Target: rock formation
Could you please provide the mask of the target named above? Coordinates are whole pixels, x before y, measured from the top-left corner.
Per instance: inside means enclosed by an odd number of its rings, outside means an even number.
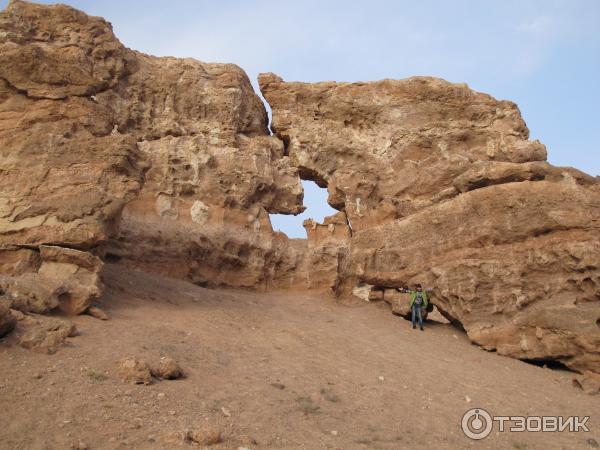
[[[283,156],[283,142],[268,135],[266,111],[242,69],[230,64],[205,64],[194,60],[150,57],[125,48],[115,37],[109,23],[65,6],[42,6],[14,0],[0,16],[0,255],[1,282],[9,296],[40,313],[59,307],[69,314],[82,313],[99,294],[101,262],[93,254],[119,260],[146,269],[183,277],[200,284],[257,287],[278,283],[275,262],[285,271],[285,259],[296,265],[295,256],[285,253],[293,247],[272,232],[268,213],[297,213],[302,211],[302,191],[296,169]]]
[[[464,327],[471,339],[487,349],[518,358],[532,360],[557,360],[575,369],[600,371],[600,184],[597,179],[571,168],[557,168],[545,163],[546,148],[537,141],[529,141],[527,129],[515,105],[442,80],[422,77],[366,83],[286,83],[274,74],[262,74],[259,79],[263,93],[273,110],[273,130],[286,144],[286,153],[303,176],[327,187],[329,204],[347,215],[353,236],[345,242],[349,253],[337,266],[337,278],[343,281],[339,291],[344,296],[365,283],[377,290],[420,282],[434,289],[434,303],[449,320]]]
[[[339,277],[340,273],[338,269],[341,261],[345,258],[347,252],[349,239],[351,235],[346,216],[344,212],[339,212],[332,216],[325,218],[324,223],[320,224],[311,219],[304,221],[304,226],[306,230],[308,243],[306,256],[307,260],[306,274],[309,288],[314,289],[322,289],[326,291],[335,291],[342,280]]]
[[[302,211],[302,190],[296,170],[283,155],[283,144],[268,134],[266,112],[244,72],[236,66],[228,64],[205,64],[197,61],[136,55],[139,69],[120,84],[119,89],[97,95],[97,103],[111,105],[115,112],[115,131],[135,136],[142,157],[150,167],[146,174],[145,183],[138,197],[124,208],[119,232],[107,249],[115,257],[126,259],[140,267],[190,279],[199,284],[213,286],[261,287],[267,284],[269,269],[265,263],[274,250],[275,244],[268,213],[298,213]]]
[[[391,288],[420,282],[433,289],[432,299],[441,312],[484,348],[521,359],[557,360],[577,370],[600,372],[600,182],[576,169],[553,167],[546,162],[546,149],[539,141],[529,141],[527,128],[515,104],[472,91],[466,85],[425,77],[364,83],[287,83],[272,73],[260,75],[259,84],[273,111],[273,136],[269,135],[266,111],[243,70],[232,64],[206,64],[195,60],[153,57],[125,48],[114,35],[108,22],[64,6],[44,6],[13,0],[0,16],[0,285],[3,331],[15,326],[9,310],[42,313],[59,308],[67,314],[81,314],[101,295],[103,260],[188,279],[202,285],[262,289],[318,289],[373,300]],[[305,222],[308,240],[289,239],[271,228],[269,213],[297,214],[303,210],[300,177],[328,188],[328,203],[340,212],[321,223]]]
[[[116,230],[122,207],[138,193],[142,179],[142,170],[134,136],[113,133],[113,111],[95,101],[95,96],[114,87],[134,69],[128,51],[115,39],[108,23],[64,6],[46,7],[14,1],[0,15],[0,191],[0,265],[3,277],[0,282],[13,299],[22,298],[21,306],[31,305],[37,313],[60,306],[70,312],[72,301],[83,302],[71,312],[76,312],[99,293],[99,280],[82,275],[86,269],[98,274],[100,261],[90,254],[80,255],[93,250]],[[59,247],[47,247],[45,253],[39,250],[45,244]],[[91,297],[82,300],[85,290]]]

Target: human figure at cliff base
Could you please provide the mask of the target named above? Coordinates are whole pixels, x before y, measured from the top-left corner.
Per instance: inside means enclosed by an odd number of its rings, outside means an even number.
[[[411,308],[412,322],[413,329],[416,329],[416,319],[418,318],[420,330],[424,330],[423,323],[422,310],[427,308],[428,304],[428,299],[426,291],[423,290],[421,284],[416,284],[415,290],[411,290],[403,288],[396,289],[400,292],[407,293],[409,294],[409,304]]]

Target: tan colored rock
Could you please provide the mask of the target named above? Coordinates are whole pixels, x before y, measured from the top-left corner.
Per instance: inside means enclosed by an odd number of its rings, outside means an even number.
[[[407,318],[411,318],[411,309],[409,305],[409,295],[404,293],[399,292],[395,289],[385,289],[384,294],[384,298],[386,302],[390,304],[392,312],[397,315]]]
[[[102,266],[101,260],[87,252],[55,246],[40,246],[40,254],[38,258],[41,262],[36,273],[26,272],[18,276],[10,277],[0,277],[0,287],[11,301],[12,307],[24,312],[45,313],[57,308],[70,315],[79,314],[86,310],[91,301],[99,297],[102,287],[100,279],[100,273]]]
[[[385,292],[383,289],[371,289],[369,293],[368,300],[371,302],[378,301],[382,301],[384,300]]]
[[[373,287],[373,286],[364,283],[360,283],[352,289],[352,294],[353,298],[367,302],[370,301],[370,293]]]
[[[61,99],[74,96],[90,96],[115,85],[130,69],[129,52],[114,38],[111,25],[102,19],[90,16],[64,5],[49,7],[16,0],[12,0],[0,17],[0,27],[3,32],[0,44],[0,76],[15,89],[26,93],[27,97],[38,98]],[[41,63],[32,65],[33,60]]]
[[[53,246],[40,246],[40,251],[42,262],[38,274],[48,280],[49,284],[60,286],[63,292],[59,298],[59,308],[68,315],[77,315],[86,311],[92,302],[100,296],[102,289],[100,274],[103,264],[99,258],[87,252]]]
[[[22,347],[32,350],[39,353],[52,354],[56,353],[61,346],[63,346],[67,338],[76,336],[78,333],[75,325],[70,322],[61,320],[51,319],[49,320],[44,320],[37,326],[29,330],[20,338],[19,343]]]
[[[339,280],[340,267],[349,247],[351,233],[346,216],[342,211],[336,214],[325,218],[322,224],[316,222],[312,219],[305,220],[303,225],[307,233],[308,244],[307,255],[308,286],[312,289],[319,289],[334,292],[341,280]]]
[[[183,371],[177,362],[173,359],[169,357],[162,357],[156,367],[152,369],[152,373],[155,377],[163,379],[170,379],[168,380],[177,379],[183,377]]]
[[[127,357],[120,362],[117,371],[117,375],[122,381],[135,384],[152,384],[152,376],[150,367],[146,362],[133,357]]]
[[[113,35],[110,24],[100,18],[91,17],[64,5],[50,6],[13,1],[0,14],[0,147],[3,153],[0,162],[0,269],[3,275],[17,277],[42,271],[40,289],[48,288],[46,281],[64,280],[65,273],[60,273],[55,263],[62,264],[66,262],[48,260],[40,269],[41,258],[37,251],[45,244],[86,249],[96,247],[114,233],[123,207],[139,190],[144,166],[137,149],[135,137],[112,133],[114,125],[113,111],[94,100],[100,92],[117,87],[118,83],[135,69],[135,58]],[[72,313],[81,312],[81,307],[70,305],[78,302],[93,283],[83,282],[80,273],[69,278],[67,310]],[[52,251],[70,253],[68,249]]]
[[[185,278],[202,285],[223,285],[265,288],[276,283],[280,272],[275,267],[283,267],[283,278],[288,281],[287,264],[295,257],[279,250],[290,248],[272,233],[268,213],[297,213],[302,211],[302,192],[297,170],[284,155],[283,143],[268,134],[266,110],[243,71],[233,64],[207,64],[191,59],[157,58],[126,49],[113,34],[110,24],[63,5],[50,6],[14,1],[0,15],[0,147],[4,151],[0,164],[0,269],[4,275],[16,276],[40,270],[46,278],[65,281],[70,298],[60,306],[68,314],[82,313],[101,290],[94,262],[91,269],[81,257],[68,261],[49,261],[40,267],[28,258],[44,245],[101,252],[107,242],[108,258],[164,274]],[[82,270],[69,275],[70,265],[83,263]],[[276,259],[279,254],[287,261],[281,265]]]
[[[223,442],[223,437],[221,432],[217,427],[207,425],[203,427],[190,430],[187,431],[186,436],[186,441],[191,442],[203,446],[211,446]]]
[[[61,297],[66,293],[63,286],[48,282],[48,280],[36,273],[26,273],[17,277],[4,277],[0,276],[0,291],[3,291],[5,296],[11,303],[11,308],[24,312],[31,312],[41,314],[47,313],[55,309],[59,306]]]
[[[13,317],[18,321],[23,321],[27,319],[28,317],[27,315],[20,311],[15,309],[10,309],[10,311]],[[0,296],[0,301],[1,303],[2,299]],[[10,304],[10,302],[6,303],[9,304]]]
[[[266,285],[269,274],[275,275],[266,264],[276,245],[267,213],[298,213],[302,211],[302,190],[297,173],[284,156],[283,143],[268,135],[266,112],[244,72],[236,66],[228,64],[206,64],[191,59],[155,58],[139,55],[139,70],[129,78],[121,91],[104,93],[98,96],[99,103],[116,106],[119,129],[137,136],[138,148],[151,166],[146,175],[144,186],[139,196],[124,209],[119,233],[107,251],[138,267],[188,279],[201,285],[220,286],[260,287]]]
[[[37,272],[41,264],[39,252],[30,249],[18,248],[5,248],[0,250],[0,274],[3,274],[7,276],[18,276],[24,274],[24,273]]]
[[[68,314],[82,313],[101,292],[99,255],[144,269],[187,279],[200,285],[282,289],[310,287],[349,296],[359,286],[368,301],[373,291],[420,282],[433,289],[437,305],[446,318],[463,326],[475,343],[516,358],[539,360],[556,359],[575,369],[600,372],[600,232],[600,187],[598,179],[574,170],[547,165],[544,145],[528,139],[528,131],[516,105],[439,79],[424,77],[366,83],[286,83],[274,74],[261,74],[259,84],[273,111],[273,136],[268,135],[266,111],[241,68],[228,64],[206,64],[191,59],[157,58],[126,49],[115,37],[108,23],[62,5],[42,6],[16,0],[0,14],[0,286],[15,309],[45,313],[60,306]],[[307,222],[308,240],[290,240],[271,229],[268,213],[298,214],[303,208],[299,175],[329,189],[328,202],[340,212],[321,224]]]
[[[267,277],[266,289],[303,290],[307,288],[309,283],[308,272],[308,244],[307,239],[290,239],[283,233],[275,231],[272,242],[273,244],[272,251],[267,254],[265,264],[267,270],[266,279]]]
[[[180,431],[176,431],[165,433],[162,438],[162,441],[166,444],[173,446],[174,445],[191,444],[204,447],[209,447],[223,442],[223,434],[217,427],[210,425],[205,425],[197,428]]]
[[[107,314],[100,308],[96,306],[89,306],[85,312],[89,315],[100,320],[109,320],[109,318]]]
[[[600,374],[587,371],[583,372],[583,377],[573,379],[573,385],[578,388],[582,390],[586,393],[590,395],[595,395],[600,394]]]
[[[574,169],[553,167],[545,162],[546,152],[542,143],[527,140],[529,133],[515,105],[438,79],[421,77],[366,83],[287,83],[271,73],[259,77],[262,92],[273,109],[273,129],[286,144],[286,150],[302,176],[328,188],[330,204],[347,215],[352,231],[348,254],[338,266],[338,295],[349,295],[363,284],[377,289],[405,286],[418,282],[434,290],[435,304],[446,318],[463,326],[474,342],[505,355],[523,359],[560,361],[574,369],[600,372],[600,236],[600,185],[597,179]],[[393,307],[398,313],[405,314],[406,305],[402,301]]]
[[[407,218],[357,233],[352,240],[351,268],[347,276],[375,285],[403,285],[416,282],[435,288],[435,305],[450,319],[462,324],[472,340],[488,349],[496,349],[501,354],[526,359],[556,359],[578,370],[599,370],[600,333],[596,321],[600,314],[598,302],[600,231],[593,225],[599,223],[600,197],[594,189],[586,191],[584,187],[541,181],[500,185],[470,192],[445,203],[424,210]]]
[[[275,74],[260,74],[259,79],[260,89],[273,110],[272,130],[286,143],[286,150],[302,176],[328,189],[328,202],[334,208],[345,211],[353,231],[357,231],[405,216],[459,194],[453,181],[479,161],[498,161],[510,163],[523,163],[546,160],[546,149],[539,141],[528,141],[528,130],[514,102],[496,100],[490,96],[472,91],[465,84],[454,84],[431,77],[417,77],[401,80],[387,80],[365,83],[311,83],[285,82]]]
[[[112,234],[123,205],[135,195],[140,186],[141,170],[136,164],[138,159],[134,139],[126,136],[114,136],[110,134],[112,128],[110,112],[88,98],[71,97],[63,102],[41,99],[32,99],[0,82],[0,144],[8,156],[0,160],[3,176],[0,180],[0,248],[20,245],[35,246],[49,242],[71,247],[93,247]]]

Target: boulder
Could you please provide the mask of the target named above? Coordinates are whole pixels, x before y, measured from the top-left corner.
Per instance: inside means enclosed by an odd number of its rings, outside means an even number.
[[[109,318],[107,314],[100,308],[96,306],[89,306],[85,312],[89,315],[100,320],[108,320]]]
[[[76,336],[78,332],[74,324],[68,321],[53,319],[47,319],[41,321],[38,325],[29,330],[20,338],[19,343],[22,347],[32,350],[39,353],[52,354],[56,353],[60,347],[64,345],[67,338]]]
[[[68,315],[78,315],[87,310],[91,303],[99,297],[102,291],[102,285],[100,276],[103,263],[99,258],[89,253],[73,249],[45,245],[39,247],[42,261],[38,274],[47,279],[49,283],[60,287],[64,293],[59,297],[59,308]]]
[[[78,315],[87,309],[91,302],[99,297],[102,287],[100,276],[102,265],[101,260],[90,253],[68,248],[41,245],[40,250],[40,266],[36,273],[26,272],[18,276],[10,277],[0,276],[0,288],[11,302],[12,308],[25,312],[30,312],[42,314],[58,308],[69,315]]]
[[[36,273],[26,273],[17,277],[6,277],[0,276],[0,291],[4,292],[4,296],[10,303],[10,307],[25,313],[29,312],[41,314],[47,313],[55,309],[59,306],[62,297],[63,299],[66,293],[63,286],[53,283]]]
[[[177,362],[173,359],[169,357],[161,357],[161,358],[157,366],[152,370],[152,374],[156,377],[162,379],[169,379],[169,380],[181,378],[183,375],[183,371]]]
[[[118,377],[124,382],[136,384],[143,384],[147,385],[152,384],[152,376],[150,367],[145,361],[132,357],[128,357],[120,361],[117,371]]]
[[[188,442],[194,443],[201,446],[211,446],[223,442],[223,437],[221,432],[217,427],[207,425],[202,427],[189,430],[185,433],[186,439],[184,439]]]

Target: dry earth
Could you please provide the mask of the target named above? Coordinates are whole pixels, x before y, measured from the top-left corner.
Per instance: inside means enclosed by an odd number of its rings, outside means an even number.
[[[485,351],[469,343],[465,334],[450,325],[430,323],[424,332],[411,329],[410,323],[393,315],[385,304],[342,305],[328,298],[300,293],[266,294],[229,290],[208,290],[180,280],[166,279],[108,264],[105,275],[107,288],[101,304],[110,317],[108,323],[85,315],[73,318],[81,334],[54,355],[39,355],[16,345],[19,330],[0,342],[0,447],[10,449],[65,449],[85,443],[88,448],[174,448],[194,445],[175,440],[175,433],[209,426],[219,428],[225,441],[210,448],[291,449],[381,449],[460,448],[559,449],[592,448],[600,438],[598,396],[587,395],[572,386],[573,372],[543,368]],[[590,415],[590,433],[495,433],[480,442],[464,438],[459,425],[464,412],[477,405],[497,415]],[[183,380],[157,381],[151,385],[133,385],[122,382],[116,374],[119,359],[133,355],[152,364],[167,355],[179,361],[187,376]]]

